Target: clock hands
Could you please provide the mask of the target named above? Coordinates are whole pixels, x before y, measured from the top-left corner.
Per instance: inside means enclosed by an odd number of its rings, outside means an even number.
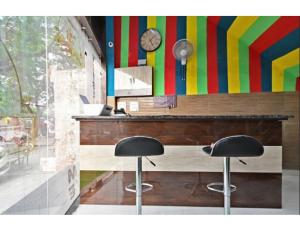
[[[153,47],[152,39],[149,39],[149,41]]]

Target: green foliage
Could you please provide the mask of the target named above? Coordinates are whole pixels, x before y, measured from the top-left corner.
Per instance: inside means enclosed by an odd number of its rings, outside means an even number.
[[[40,55],[41,53],[45,51],[44,30],[40,23],[43,22],[43,17],[2,17],[0,20],[0,34],[1,38],[0,51],[0,63],[1,99],[0,107],[1,115],[15,115],[27,113],[30,113],[30,109],[22,104],[29,99],[39,99],[41,91],[45,90],[45,81],[41,76],[45,74],[45,58]]]
[[[93,181],[97,179],[96,178],[100,176],[104,173],[106,172],[104,171],[80,171],[80,189],[82,189],[86,186],[93,182]]]
[[[47,100],[53,101],[53,91],[49,77],[46,77],[46,65],[55,65],[58,70],[81,68],[84,66],[84,57],[79,39],[74,36],[75,32],[67,17],[47,17],[47,22],[45,17],[0,17],[0,113],[0,117],[3,116],[33,113],[37,112],[33,105],[46,105]],[[47,52],[48,60],[46,60],[46,50]],[[40,109],[42,114],[44,109]],[[48,90],[46,87],[48,81]],[[48,36],[46,37],[46,30]]]

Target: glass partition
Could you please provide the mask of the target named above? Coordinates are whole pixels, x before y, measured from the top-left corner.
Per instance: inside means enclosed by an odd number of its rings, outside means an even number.
[[[86,90],[86,80],[89,75],[86,71],[86,57],[92,57],[89,65],[94,66],[95,59],[100,67],[100,60],[90,44],[86,35],[82,32],[79,24],[74,17],[0,17],[0,214],[64,214],[79,195],[79,173],[78,156],[79,133],[78,122],[71,119],[72,115],[79,114],[80,110],[79,94]]]

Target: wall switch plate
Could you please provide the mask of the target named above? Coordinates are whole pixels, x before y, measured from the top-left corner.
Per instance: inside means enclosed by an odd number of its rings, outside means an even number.
[[[129,104],[129,110],[133,112],[139,111],[139,105],[138,101],[131,101]]]
[[[146,59],[139,59],[138,61],[138,65],[146,65],[147,61]]]

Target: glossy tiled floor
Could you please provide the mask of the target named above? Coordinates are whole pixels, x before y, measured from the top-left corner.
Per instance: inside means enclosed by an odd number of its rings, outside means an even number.
[[[232,208],[232,214],[255,214],[259,215],[266,214],[299,214],[299,171],[289,171],[285,170],[283,174],[283,209],[268,209],[246,208]],[[143,206],[143,214],[183,214],[181,215],[190,214],[223,214],[223,208],[199,207],[170,206]],[[76,215],[80,215],[97,214],[101,215],[108,214],[114,215],[115,214],[135,214],[135,207],[128,205],[80,205],[78,209],[73,213]]]
[[[153,190],[143,193],[143,205],[176,206],[213,207],[219,207],[223,206],[223,195],[220,193],[212,192],[207,189],[207,184],[214,182],[221,182],[223,179],[222,173],[190,172],[169,172],[154,171],[150,172],[143,172],[143,181],[153,185]],[[231,183],[237,186],[238,190],[232,194],[231,201],[232,207],[269,208],[281,208],[281,174],[253,173],[231,173]],[[124,187],[135,181],[135,172],[118,172],[108,172],[106,177],[103,176],[103,180],[91,191],[81,194],[80,204],[116,205],[135,205],[135,194],[124,190]]]

